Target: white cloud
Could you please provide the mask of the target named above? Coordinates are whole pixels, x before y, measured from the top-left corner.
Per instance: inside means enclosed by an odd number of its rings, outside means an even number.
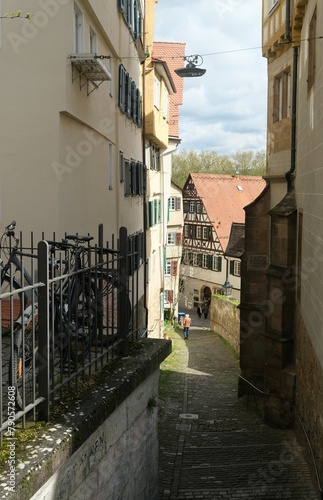
[[[267,89],[266,62],[261,53],[261,0],[255,0],[194,0],[159,0],[156,6],[155,29],[155,41],[186,42],[186,55],[199,54],[203,56],[203,67],[207,70],[204,76],[199,78],[186,78],[184,84],[184,102],[180,109],[180,133],[182,140],[181,148],[187,149],[206,150],[216,149],[220,154],[229,154],[239,149],[249,149],[254,150],[265,149],[266,133],[266,115]],[[184,61],[179,61],[179,66],[184,65]]]

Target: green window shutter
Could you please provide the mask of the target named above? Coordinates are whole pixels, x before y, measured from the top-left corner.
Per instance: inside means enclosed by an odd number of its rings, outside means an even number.
[[[126,77],[126,112],[129,117],[131,117],[131,96],[132,80],[129,74],[127,74]]]
[[[212,265],[213,257],[212,255],[208,255],[207,260],[207,268],[210,270],[212,270]]]
[[[218,258],[218,272],[221,272],[222,268],[222,258],[220,255]]]
[[[181,209],[181,199],[180,197],[176,197],[176,211],[182,210]]]
[[[124,112],[125,108],[125,70],[123,65],[121,64],[119,67],[119,84],[118,101],[118,105],[120,109]]]
[[[169,222],[170,218],[170,197],[168,200],[167,216],[167,222]]]
[[[152,227],[154,224],[154,203],[153,201],[149,201],[149,227]]]
[[[202,267],[202,263],[203,259],[202,254],[198,254],[197,257],[197,261],[198,267]]]
[[[124,13],[125,9],[125,0],[118,0],[118,7],[121,12]]]
[[[203,213],[203,205],[202,203],[198,203],[197,206],[197,212],[199,213]]]
[[[139,89],[137,89],[137,123],[140,128],[142,125],[142,97],[141,97]]]
[[[134,81],[132,81],[131,86],[131,116],[134,121],[137,122],[137,112],[138,110],[136,101],[137,97],[136,89],[136,85]]]
[[[189,203],[188,201],[184,201],[183,204],[183,209],[184,213],[188,213],[189,211]]]
[[[233,275],[234,275],[234,261],[230,261],[230,274]]]
[[[143,171],[143,190],[142,194],[144,195],[146,194],[147,178],[147,169],[145,165],[142,165]]]
[[[127,196],[131,195],[131,165],[129,160],[124,160],[124,176],[125,180],[124,185],[124,192],[126,196]]]

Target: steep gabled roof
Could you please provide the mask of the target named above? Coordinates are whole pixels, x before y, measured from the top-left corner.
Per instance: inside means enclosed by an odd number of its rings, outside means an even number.
[[[188,177],[183,190],[183,195],[185,198],[185,191],[191,179],[195,187],[197,194],[201,199],[211,223],[212,223],[221,244],[223,251],[226,250],[231,229],[232,223],[245,223],[245,217],[244,207],[248,205],[257,198],[266,186],[266,182],[259,176],[244,176],[198,173],[193,173]]]
[[[232,223],[231,230],[229,238],[228,244],[225,251],[225,255],[229,257],[240,258],[244,252],[245,246],[245,223]]]
[[[169,42],[153,42],[153,57],[166,61],[170,71],[171,76],[175,84],[176,89],[176,93],[170,96],[169,123],[169,137],[179,137],[179,107],[183,102],[183,94],[184,78],[178,76],[174,70],[183,65],[185,50],[185,43]]]

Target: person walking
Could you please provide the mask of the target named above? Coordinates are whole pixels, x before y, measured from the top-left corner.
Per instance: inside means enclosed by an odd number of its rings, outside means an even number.
[[[202,310],[199,304],[197,307],[197,314],[200,319],[202,315]]]
[[[207,319],[208,313],[208,307],[206,303],[203,307],[202,311],[204,315],[204,319]]]
[[[183,330],[184,338],[185,340],[188,339],[189,331],[191,323],[191,317],[190,319],[189,314],[186,314],[183,321],[183,325],[184,329]]]

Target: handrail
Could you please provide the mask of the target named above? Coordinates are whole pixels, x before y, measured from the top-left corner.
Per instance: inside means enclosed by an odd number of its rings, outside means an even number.
[[[282,397],[272,394],[265,392],[258,388],[254,385],[248,380],[240,374],[238,374],[239,378],[240,378],[254,389],[263,395],[270,397],[274,397],[282,401],[289,403],[294,411],[298,419],[303,431],[309,447],[313,462],[314,466],[315,473],[320,494],[321,500],[323,500],[323,491],[322,489],[316,462],[312,446],[305,428],[299,414],[294,405],[293,402],[289,401]]]

